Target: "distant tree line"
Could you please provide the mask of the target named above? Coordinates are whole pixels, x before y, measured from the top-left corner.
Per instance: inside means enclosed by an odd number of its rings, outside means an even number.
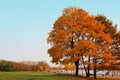
[[[25,62],[16,62],[12,61],[0,60],[0,71],[45,71],[50,70],[50,67],[48,63],[44,61],[36,62],[27,61]]]

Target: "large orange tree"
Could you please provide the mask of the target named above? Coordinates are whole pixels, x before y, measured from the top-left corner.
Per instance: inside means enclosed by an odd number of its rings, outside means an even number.
[[[76,67],[76,73],[74,74],[78,75],[79,67],[79,65],[80,61],[83,65],[86,73],[87,78],[91,74],[89,73],[90,67],[91,66],[95,67],[94,68],[94,78],[96,78],[96,72],[97,66],[101,65],[102,64],[109,64],[110,60],[111,59],[113,58],[109,50],[109,44],[113,43],[112,42],[112,39],[111,39],[109,34],[107,34],[103,31],[105,27],[103,24],[96,22],[94,16],[90,15],[84,10],[80,8],[71,7],[69,8],[65,8],[62,15],[55,21],[53,28],[50,32],[48,38],[48,43],[52,44],[50,45],[52,46],[48,49],[48,53],[52,58],[52,62],[55,63],[74,63]]]

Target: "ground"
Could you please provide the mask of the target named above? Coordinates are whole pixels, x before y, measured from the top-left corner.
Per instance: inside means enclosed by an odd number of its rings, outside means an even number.
[[[77,76],[65,74],[59,74],[48,72],[0,72],[0,80],[95,80],[93,78],[89,78],[89,79],[82,76]],[[120,80],[119,76],[118,78],[114,77],[107,76],[105,77],[98,77],[98,79],[96,80]]]

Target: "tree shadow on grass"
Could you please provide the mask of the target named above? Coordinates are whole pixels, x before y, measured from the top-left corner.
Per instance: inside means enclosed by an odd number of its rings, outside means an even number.
[[[25,80],[81,80],[81,78],[79,79],[79,78],[72,75],[66,75],[66,74],[54,74],[54,75],[32,75],[32,76],[25,76],[26,78]],[[84,80],[88,80],[88,79],[84,79]],[[90,80],[90,79],[89,79]]]

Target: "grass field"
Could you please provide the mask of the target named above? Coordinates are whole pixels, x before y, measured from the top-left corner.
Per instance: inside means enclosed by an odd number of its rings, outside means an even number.
[[[78,76],[79,77],[76,76],[63,74],[59,74],[48,72],[0,72],[0,80],[95,80],[93,78],[89,78],[89,79],[84,77]],[[120,79],[116,78],[117,79],[113,78],[115,79],[105,78],[100,78],[96,80],[120,80]]]
[[[67,75],[62,75],[49,72],[0,72],[0,80],[78,80],[78,78],[73,76]]]

